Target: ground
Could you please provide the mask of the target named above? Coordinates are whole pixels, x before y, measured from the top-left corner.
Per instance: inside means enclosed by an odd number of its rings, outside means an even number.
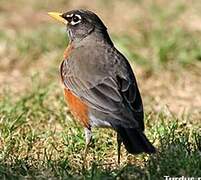
[[[201,4],[199,0],[186,1],[182,0],[171,1],[159,0],[155,1],[145,0],[130,0],[90,1],[72,0],[66,1],[62,0],[54,1],[15,0],[11,1],[1,0],[0,5],[0,144],[0,179],[164,179],[164,176],[176,177],[201,177],[201,60]],[[86,8],[95,11],[103,20],[117,48],[126,55],[135,72],[145,107],[145,118],[146,134],[153,143],[157,149],[157,154],[148,156],[144,154],[135,156],[127,154],[123,146],[121,165],[117,165],[117,152],[116,135],[114,131],[105,129],[97,129],[93,131],[94,136],[87,160],[87,165],[84,170],[82,166],[82,157],[85,143],[83,129],[74,120],[70,114],[63,98],[63,89],[59,75],[59,66],[61,62],[63,52],[68,43],[67,35],[63,26],[47,16],[48,11],[65,11],[78,8]]]

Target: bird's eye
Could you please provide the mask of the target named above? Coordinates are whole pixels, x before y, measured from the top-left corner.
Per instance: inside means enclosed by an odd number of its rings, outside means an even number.
[[[81,19],[76,15],[75,14],[72,18],[72,21],[75,23],[79,21]]]
[[[71,25],[75,25],[81,22],[81,16],[77,14],[69,14],[65,16],[65,18]]]
[[[73,15],[70,23],[72,24],[70,25],[75,25],[81,22],[81,16],[77,14],[75,14],[76,15]]]

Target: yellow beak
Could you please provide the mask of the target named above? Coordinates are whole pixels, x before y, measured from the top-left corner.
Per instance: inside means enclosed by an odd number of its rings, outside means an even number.
[[[60,22],[61,22],[66,25],[67,24],[67,20],[65,20],[62,16],[61,18],[62,13],[52,12],[48,12],[48,15]]]

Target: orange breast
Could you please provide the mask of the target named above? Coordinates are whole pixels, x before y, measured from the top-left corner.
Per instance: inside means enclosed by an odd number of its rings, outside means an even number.
[[[66,89],[64,89],[65,98],[69,107],[70,110],[72,114],[75,118],[76,119],[78,119],[84,127],[90,128],[88,115],[88,108],[86,104],[79,98],[74,95],[70,90]]]
[[[90,124],[89,126],[88,112],[88,108],[86,104],[79,98],[76,96],[69,90],[65,88],[64,91],[65,98],[67,102],[68,106],[70,110],[70,111],[75,118],[76,119],[80,121],[83,126],[89,128]],[[72,43],[71,45],[70,43],[66,49],[65,49],[63,57],[67,60],[69,56],[73,49]],[[61,66],[61,72],[62,70],[62,64]],[[63,82],[63,77],[61,77],[62,79]]]

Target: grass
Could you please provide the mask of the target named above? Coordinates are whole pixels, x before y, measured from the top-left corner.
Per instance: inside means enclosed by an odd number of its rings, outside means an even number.
[[[69,118],[69,114],[65,106],[65,103],[59,94],[52,96],[52,92],[57,91],[58,86],[54,85],[46,87],[33,87],[33,89],[14,103],[11,100],[11,95],[7,94],[0,104],[1,125],[1,134],[0,175],[1,179],[12,179],[31,178],[35,179],[60,178],[65,179],[72,178],[101,179],[105,178],[148,179],[163,179],[163,176],[169,175],[174,176],[201,176],[201,169],[200,153],[201,148],[201,136],[200,131],[196,126],[190,127],[184,123],[184,119],[178,119],[173,115],[165,115],[163,111],[156,114],[146,114],[147,133],[150,138],[154,142],[158,149],[157,154],[152,156],[142,155],[134,156],[128,155],[123,149],[122,156],[122,163],[119,168],[116,162],[116,142],[115,133],[111,130],[94,130],[94,140],[88,156],[88,164],[87,169],[83,170],[82,165],[83,160],[82,156],[85,142],[82,128]]]
[[[183,67],[191,65],[196,64],[196,62],[201,60],[201,53],[200,49],[201,49],[200,39],[199,34],[192,36],[192,34],[183,30],[179,28],[175,27],[169,30],[170,29],[163,28],[163,24],[162,27],[155,27],[155,28],[142,31],[142,36],[140,39],[136,37],[131,37],[127,34],[120,36],[114,38],[119,48],[124,51],[129,59],[135,59],[135,62],[146,67],[151,71],[156,71],[159,69],[170,69],[175,70],[175,67]],[[138,49],[144,49],[145,53],[144,54]]]
[[[165,1],[156,2],[135,0],[102,2],[80,1],[59,1],[55,2],[51,0],[42,2],[30,0],[13,1],[12,5],[7,1],[3,0],[1,4],[0,25],[0,145],[0,179],[152,179],[164,179],[164,176],[170,176],[201,177],[201,142],[200,109],[201,105],[200,96],[201,89],[200,82],[201,40],[199,25],[200,11],[199,0],[193,3],[183,2],[178,0],[167,4]],[[54,8],[63,10],[75,7],[86,7],[99,13],[106,23],[115,45],[127,56],[134,68],[143,97],[145,108],[145,114],[146,134],[156,147],[158,151],[155,155],[150,155],[143,154],[134,156],[128,154],[122,145],[121,164],[117,165],[117,152],[116,135],[114,131],[106,129],[93,129],[93,141],[87,159],[87,167],[83,170],[83,152],[85,144],[83,129],[72,117],[64,101],[62,88],[59,84],[59,65],[62,58],[62,53],[67,44],[67,38],[64,28],[48,19],[44,13],[50,11]],[[124,7],[124,14],[119,15]],[[195,18],[190,21],[188,17]]]

